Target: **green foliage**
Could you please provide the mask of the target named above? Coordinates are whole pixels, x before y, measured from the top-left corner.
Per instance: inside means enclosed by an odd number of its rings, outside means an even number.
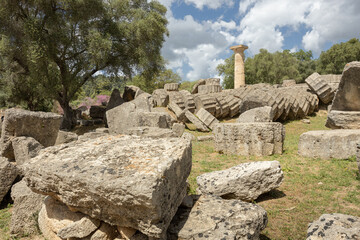
[[[196,83],[196,81],[183,81],[179,87],[179,90],[186,90],[190,92],[192,91],[193,87]]]
[[[47,1],[29,0],[1,0],[0,5],[0,74],[6,84],[16,81],[25,82],[30,86],[27,91],[33,91],[38,95],[58,100],[64,111],[66,121],[70,121],[72,112],[69,106],[69,101],[75,98],[78,91],[92,76],[100,71],[115,74],[121,73],[129,78],[136,71],[150,77],[162,67],[160,52],[167,31],[166,27],[167,23],[165,16],[166,8],[156,1],[136,0],[51,0]]]
[[[225,63],[224,64],[220,64],[217,66],[217,70],[219,73],[219,74],[224,76],[223,82],[222,84],[225,89],[233,89],[234,87],[234,53],[232,56],[227,59],[225,59]]]
[[[346,64],[352,61],[360,61],[360,44],[359,39],[354,38],[344,43],[334,44],[328,51],[322,52],[319,58],[317,66],[317,71],[321,74],[341,74]]]
[[[146,92],[151,93],[156,89],[160,89],[163,88],[166,83],[178,83],[181,81],[181,77],[170,69],[165,69],[158,72],[151,77],[149,78],[148,76],[141,74],[139,74],[134,77],[133,77],[131,81],[126,84],[130,85],[134,85],[139,87]]]
[[[311,51],[305,52],[302,50],[296,53],[291,53],[287,50],[280,52],[271,53],[264,49],[260,49],[260,52],[253,57],[247,58],[245,62],[246,83],[249,84],[263,83],[278,84],[287,79],[294,79],[298,82],[304,81],[306,77],[315,71],[315,63],[312,59],[312,55]],[[234,54],[224,61],[226,63],[218,65],[217,69],[219,74],[224,76],[223,87],[226,88],[234,88]]]
[[[126,83],[126,81],[124,77],[114,76],[98,75],[92,78],[83,85],[81,93],[79,97],[89,97],[93,98],[97,96],[98,95],[109,95],[109,97],[114,89],[119,89],[121,92],[124,88]]]

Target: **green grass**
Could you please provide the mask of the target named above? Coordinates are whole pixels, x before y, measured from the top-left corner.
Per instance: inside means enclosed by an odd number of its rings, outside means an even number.
[[[10,237],[9,230],[9,225],[11,217],[11,205],[9,204],[6,208],[2,209],[0,209],[0,240],[5,240],[14,239]]]
[[[302,157],[297,154],[298,144],[299,138],[302,133],[313,130],[322,130],[327,129],[325,126],[326,112],[321,111],[315,116],[309,117],[311,124],[306,124],[300,121],[294,121],[285,123],[286,135],[283,154],[263,157],[227,155],[221,154],[214,152],[214,147],[213,142],[193,142],[193,167],[189,179],[191,193],[196,193],[196,177],[201,174],[206,172],[226,169],[244,162],[276,160],[280,162],[284,175],[284,180],[278,191],[273,191],[260,197],[257,201],[268,213],[269,222],[267,227],[263,233],[262,239],[306,239],[307,224],[317,219],[324,213],[341,213],[360,216],[360,192],[359,175],[355,157],[343,160],[336,159],[326,160],[306,158]]]

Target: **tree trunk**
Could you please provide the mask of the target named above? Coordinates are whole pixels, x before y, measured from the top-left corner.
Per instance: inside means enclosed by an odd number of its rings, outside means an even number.
[[[61,100],[59,99],[60,106],[61,106],[64,112],[63,120],[60,129],[62,129],[71,130],[76,124],[76,119],[75,121],[73,110],[70,106],[68,101],[61,99]]]

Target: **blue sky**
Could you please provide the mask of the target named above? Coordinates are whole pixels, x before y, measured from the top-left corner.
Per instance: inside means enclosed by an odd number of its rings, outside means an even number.
[[[264,48],[272,52],[288,49],[295,51],[300,49],[313,51],[314,57],[318,57],[321,52],[328,49],[332,44],[346,41],[355,37],[360,39],[360,0],[219,0],[158,0],[168,9],[167,16],[169,22],[168,27],[170,35],[166,40],[162,49],[162,54],[168,62],[168,67],[179,73],[183,80],[195,81],[201,78],[218,77],[216,66],[221,63],[232,54],[230,47],[234,45],[243,44],[248,45],[249,49],[244,52],[247,57],[258,53],[260,48]]]

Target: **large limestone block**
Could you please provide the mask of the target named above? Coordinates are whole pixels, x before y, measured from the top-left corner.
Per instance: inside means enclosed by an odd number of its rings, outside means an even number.
[[[184,240],[205,239],[211,239],[215,240],[226,239],[253,240],[258,240],[260,233],[267,226],[267,213],[263,208],[255,204],[243,202],[239,200],[226,200],[210,195],[202,195],[196,202],[193,208],[180,208],[177,214],[172,221],[168,231],[168,240],[175,240],[180,239]]]
[[[343,111],[331,110],[328,114],[326,123],[326,127],[334,129],[360,129],[360,111]]]
[[[298,153],[303,156],[308,157],[326,159],[334,158],[341,159],[345,159],[355,155],[356,153],[356,145],[360,140],[360,130],[339,129],[335,130],[329,130],[311,131],[304,133],[300,136],[298,148]]]
[[[272,108],[268,106],[264,106],[266,107],[262,107],[251,109],[241,114],[237,120],[238,123],[245,122],[272,122],[274,116]]]
[[[185,113],[186,118],[192,123],[194,124],[197,130],[204,132],[208,132],[209,130],[205,124],[201,121],[193,114],[188,110],[186,110]]]
[[[32,137],[45,147],[51,146],[55,144],[57,136],[60,126],[62,120],[62,116],[54,113],[36,112],[29,111],[20,109],[9,109],[5,111],[4,120],[2,125],[1,140],[1,148],[2,156],[12,159],[14,159],[14,155],[11,140],[16,137],[23,136]]]
[[[322,78],[319,74],[315,72],[316,73],[311,74],[305,81],[311,89],[312,90],[317,94],[322,102],[326,104],[330,103],[333,99],[334,98],[334,94],[331,88],[328,83],[324,80]]]
[[[219,85],[202,85],[198,87],[198,93],[201,94],[207,94],[220,92],[222,91],[222,87]]]
[[[4,158],[5,157],[0,157],[0,202],[2,201],[4,197],[10,189],[13,183],[18,175],[18,171],[16,166],[13,162],[9,162],[8,159]]]
[[[169,91],[178,91],[179,87],[179,83],[166,83],[164,86],[164,90]]]
[[[129,128],[127,132],[127,134],[131,135],[142,136],[140,137],[159,138],[164,138],[175,137],[177,136],[172,130],[168,128],[148,127],[136,127],[132,128]]]
[[[58,133],[57,139],[56,140],[55,145],[59,145],[64,143],[68,143],[74,141],[76,141],[78,139],[78,135],[76,133],[72,132],[62,131],[60,130]]]
[[[31,137],[27,137],[21,136],[23,137],[17,137],[13,139],[12,140],[12,147],[13,145],[15,159],[18,166],[21,165],[30,159],[38,155],[38,154],[44,147],[37,141],[33,138]]]
[[[168,104],[168,109],[174,113],[178,121],[183,122],[185,122],[186,117],[185,116],[185,112],[186,110],[181,109],[176,103],[172,102]]]
[[[220,78],[207,78],[209,79],[205,79],[205,85],[220,85]]]
[[[203,108],[213,115],[215,116],[216,110],[216,106],[217,102],[216,98],[210,95],[196,95],[194,98],[196,109],[195,113],[201,109],[202,108]]]
[[[190,173],[192,164],[191,155],[191,142],[182,138],[151,139],[125,135],[107,136],[82,142],[71,143],[48,148],[42,151],[40,155],[32,159],[27,163],[23,165],[26,170],[25,178],[29,187],[38,192],[55,197],[70,207],[86,214],[94,218],[102,220],[112,225],[130,227],[139,230],[148,236],[161,238],[165,232],[170,222],[186,193],[186,180]]]
[[[37,224],[37,217],[42,206],[45,196],[32,192],[30,188],[28,188],[24,180],[22,180],[14,185],[11,189],[11,198],[13,199],[14,203],[11,216],[11,221],[10,228],[11,234],[18,236],[32,235],[33,234],[38,233]]]
[[[293,79],[289,79],[291,80],[283,80],[282,85],[282,87],[288,87],[295,86],[296,85],[296,81]]]
[[[152,95],[153,101],[154,99],[155,106],[160,107],[167,107],[167,106],[169,102],[169,95],[166,90],[162,89],[157,89],[153,91]]]
[[[195,84],[192,89],[191,94],[197,94],[198,92],[198,87],[202,85],[205,85],[206,84],[206,80],[205,79],[201,79],[199,80],[195,83]]]
[[[107,123],[109,128],[109,132],[112,134],[121,134],[125,133],[128,128],[140,126],[139,123],[139,116],[146,112],[150,112],[151,106],[149,100],[149,96],[145,93],[144,93],[138,97],[133,101],[127,102],[106,112]]]
[[[331,214],[325,214],[321,215],[319,219],[309,224],[307,232],[307,236],[306,240],[332,240],[349,239],[353,239],[355,240],[360,239],[360,218],[355,216],[341,214],[337,213]]]
[[[334,101],[333,101],[331,110],[348,111],[360,111],[360,87],[359,89],[360,83],[360,62],[353,62],[346,64],[342,75],[338,90],[335,95]]]
[[[208,128],[213,129],[214,129],[215,125],[220,122],[215,118],[215,117],[203,108],[201,108],[196,114],[197,116]]]
[[[265,156],[275,154],[282,154],[285,135],[285,127],[280,123],[272,123],[221,123],[216,125],[213,131],[215,136],[215,147],[216,151],[228,154],[248,155]]]
[[[123,98],[122,98],[119,90],[118,89],[114,89],[111,94],[109,101],[106,107],[106,111],[107,111],[116,107],[124,103],[125,102]]]
[[[203,174],[197,177],[198,191],[203,194],[210,194],[219,196],[226,199],[237,199],[245,201],[252,201],[257,199],[262,194],[270,191],[279,187],[283,179],[283,173],[278,161],[263,161],[259,162],[244,163],[226,170],[212,172]]]
[[[64,204],[48,196],[45,199],[38,216],[38,222],[39,228],[42,234],[46,239],[57,240],[61,240],[65,239],[57,235],[63,231],[63,234],[68,233],[73,229],[74,229],[74,225],[79,227],[79,223],[84,223],[83,219],[90,219],[96,223],[100,221],[92,219],[88,216],[82,213],[70,211],[68,207]],[[85,220],[85,224],[82,224],[82,229],[78,228],[76,232],[80,235],[85,237],[90,236],[91,232],[95,231],[97,227],[94,228],[94,225],[90,223],[90,224]]]

